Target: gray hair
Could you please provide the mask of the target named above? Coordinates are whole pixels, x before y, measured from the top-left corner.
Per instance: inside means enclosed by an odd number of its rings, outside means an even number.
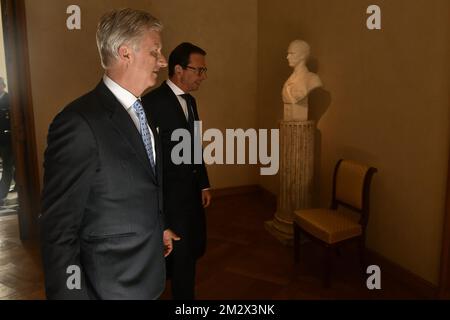
[[[145,32],[152,30],[159,32],[162,30],[163,26],[161,22],[150,14],[144,11],[127,8],[125,9],[117,9],[103,15],[98,25],[96,35],[97,45],[101,60],[102,67],[106,69],[111,66],[111,62],[119,58],[118,49],[124,44],[132,45],[134,50],[138,50],[138,44]]]

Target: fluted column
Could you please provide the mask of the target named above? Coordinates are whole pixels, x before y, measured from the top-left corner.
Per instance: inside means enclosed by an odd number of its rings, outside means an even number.
[[[294,210],[304,208],[310,208],[312,199],[312,187],[314,167],[314,143],[315,121],[286,121],[282,120],[280,123],[280,168],[279,173],[280,185],[276,212],[272,221],[266,221],[266,228],[278,239],[286,244],[291,244],[293,237],[293,230],[292,223]]]

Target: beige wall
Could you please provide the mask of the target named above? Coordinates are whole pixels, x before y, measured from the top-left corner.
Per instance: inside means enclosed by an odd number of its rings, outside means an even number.
[[[257,75],[257,0],[250,0],[240,1],[238,6],[235,0],[222,0],[218,1],[202,0],[173,0],[169,1],[152,1],[151,9],[166,25],[163,36],[165,41],[165,53],[169,53],[172,48],[184,41],[190,41],[207,50],[208,80],[203,83],[201,88],[195,95],[199,104],[199,110],[200,116],[204,123],[204,130],[208,128],[217,128],[224,132],[226,128],[257,128],[256,107]],[[207,167],[214,187],[227,187],[254,184],[258,183],[258,171],[256,166],[234,165],[214,165]]]
[[[203,47],[207,52],[208,74],[209,78],[196,95],[198,102],[200,115],[204,122],[204,129],[212,127],[221,129],[237,127],[248,128],[257,126],[256,111],[256,43],[257,31],[256,0],[245,1],[236,7],[232,0],[216,2],[205,0],[188,1],[122,1],[98,0],[94,1],[80,0],[76,2],[81,8],[82,23],[80,31],[69,31],[66,27],[66,8],[75,2],[62,0],[43,0],[37,1],[27,0],[26,4],[34,110],[35,114],[38,156],[42,177],[42,165],[48,125],[58,111],[72,100],[94,87],[100,79],[102,74],[95,42],[95,30],[99,18],[103,13],[112,8],[129,7],[146,9],[162,20],[166,26],[163,36],[164,52],[166,56],[174,46],[183,41],[190,41]],[[237,165],[219,166],[213,165],[209,167],[211,183],[217,188],[258,183],[257,168]],[[161,77],[166,78],[165,72]]]
[[[58,110],[70,101],[95,86],[102,74],[95,45],[95,27],[100,15],[109,8],[131,6],[149,10],[167,25],[163,34],[165,55],[180,41],[192,41],[208,50],[209,78],[196,95],[205,128],[276,128],[281,115],[280,89],[292,70],[286,64],[285,53],[288,43],[295,38],[306,39],[312,45],[312,69],[318,73],[324,82],[324,90],[314,93],[311,100],[311,117],[318,119],[317,178],[317,203],[324,205],[329,202],[332,167],[338,158],[345,157],[370,163],[380,169],[373,182],[372,209],[368,232],[368,247],[435,284],[438,280],[439,260],[449,137],[448,87],[449,83],[449,24],[448,20],[449,4],[447,0],[418,0],[376,1],[382,8],[382,31],[369,31],[365,28],[366,8],[373,2],[362,0],[284,0],[280,2],[265,0],[244,0],[237,5],[235,0],[107,1],[77,0],[82,10],[82,31],[68,31],[65,27],[66,9],[73,1],[57,0],[26,1],[34,109],[39,160],[42,165],[45,140],[49,123]],[[209,167],[212,183],[216,188],[258,183],[276,194],[278,187],[277,177],[258,177],[257,168],[231,165]]]
[[[320,75],[324,84],[324,91],[314,93],[310,102],[312,117],[318,120],[317,178],[318,204],[327,205],[330,200],[332,170],[337,159],[344,157],[366,162],[380,169],[373,181],[371,213],[368,230],[368,247],[434,284],[438,282],[449,138],[448,94],[449,84],[449,2],[445,0],[416,0],[376,1],[382,10],[382,31],[370,31],[365,27],[366,9],[374,1],[346,0],[338,1],[316,0],[287,0],[280,2],[261,0],[258,9],[258,119],[261,127],[275,127],[281,115],[280,89],[291,72],[285,60],[286,46],[295,38],[305,39],[312,47],[312,69]],[[260,181],[264,187],[276,193],[278,188],[277,178],[262,177]]]

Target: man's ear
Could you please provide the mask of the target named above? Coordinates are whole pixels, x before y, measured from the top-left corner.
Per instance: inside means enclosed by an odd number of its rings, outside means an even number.
[[[131,56],[130,52],[131,52],[130,48],[128,46],[124,45],[123,45],[119,47],[118,51],[119,55],[119,59],[123,61],[130,62]]]
[[[181,66],[182,65],[176,65],[175,68],[175,73],[178,74],[182,73],[183,69]]]

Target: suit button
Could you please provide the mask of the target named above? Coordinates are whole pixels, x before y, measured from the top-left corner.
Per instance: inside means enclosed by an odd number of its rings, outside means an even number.
[[[197,173],[197,170],[193,169],[195,170],[192,171],[194,174]]]

